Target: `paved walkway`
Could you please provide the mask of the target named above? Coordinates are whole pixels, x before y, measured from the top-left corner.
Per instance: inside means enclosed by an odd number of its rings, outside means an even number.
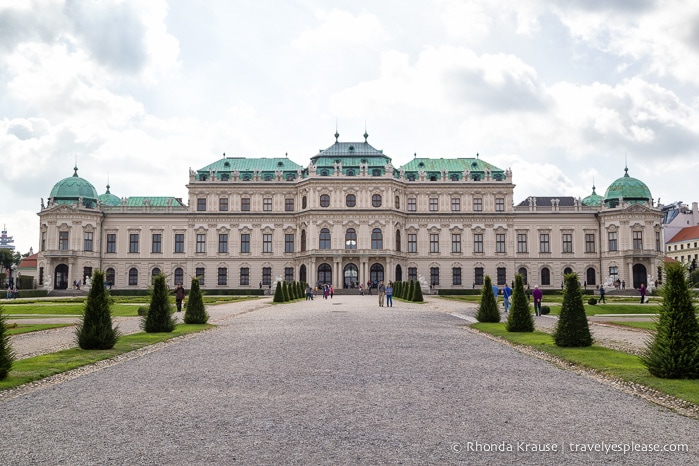
[[[698,423],[592,379],[559,368],[465,329],[463,320],[452,315],[469,313],[463,303],[429,299],[427,304],[397,303],[395,308],[378,307],[374,297],[337,296],[333,299],[274,306],[267,300],[221,306],[215,306],[219,327],[54,383],[0,401],[3,423],[0,464],[457,464],[698,464],[699,458]]]

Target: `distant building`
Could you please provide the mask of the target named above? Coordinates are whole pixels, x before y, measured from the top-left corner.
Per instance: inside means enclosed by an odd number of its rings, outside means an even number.
[[[14,250],[15,246],[11,243],[14,243],[14,240],[12,236],[8,236],[7,231],[6,225],[4,225],[2,230],[0,234],[0,249],[5,249]]]
[[[684,227],[666,242],[666,255],[688,267],[695,265],[699,262],[699,225]]]
[[[338,287],[351,287],[382,280],[417,280],[424,286],[435,285],[442,289],[470,289],[482,286],[486,274],[498,285],[512,282],[515,274],[522,274],[526,282],[545,288],[560,288],[565,273],[576,272],[589,287],[623,279],[629,286],[650,283],[663,272],[662,213],[653,203],[648,186],[626,173],[610,185],[603,197],[594,192],[583,200],[567,196],[529,197],[517,206],[513,204],[514,186],[511,170],[498,168],[480,158],[414,158],[401,167],[394,167],[390,158],[367,142],[340,142],[336,133],[334,144],[310,157],[307,167],[284,158],[225,157],[189,173],[187,205],[173,197],[119,197],[107,191],[99,196],[91,183],[76,174],[57,182],[40,214],[39,286],[49,289],[65,288],[100,268],[116,289],[147,289],[154,274],[165,273],[171,286],[197,276],[203,289],[220,290],[266,287],[279,280],[331,283]]]
[[[664,236],[666,243],[676,235],[681,230],[687,227],[699,225],[699,202],[693,202],[691,208],[681,202],[676,202],[662,207]]]

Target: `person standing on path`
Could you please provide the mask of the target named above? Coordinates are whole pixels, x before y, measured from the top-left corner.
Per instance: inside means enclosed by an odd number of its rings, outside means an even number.
[[[541,316],[541,305],[543,294],[541,290],[539,289],[538,285],[535,285],[534,289],[532,292],[532,296],[534,300],[534,305],[535,315],[537,316]]]
[[[497,305],[499,293],[499,289],[497,285],[493,285],[492,288],[495,299],[496,305]]]
[[[641,283],[639,290],[640,291],[641,301],[640,301],[642,305],[645,302],[646,288],[644,283]]]
[[[182,303],[185,297],[185,291],[181,284],[182,283],[178,283],[176,287],[175,293],[176,303],[177,312],[180,312],[182,308]]]
[[[387,287],[386,285],[385,291],[386,295],[386,301],[387,307],[392,307],[392,296],[393,290],[392,283],[390,280]]]
[[[605,303],[606,305],[605,292],[604,286],[600,286],[599,290],[600,292],[600,303]]]
[[[509,285],[506,284],[504,290],[503,288],[504,311],[506,314],[509,310],[510,306],[510,299],[512,292],[512,290]]]
[[[379,306],[383,308],[384,303],[385,291],[385,286],[383,280],[381,280],[377,287],[378,291]]]
[[[372,284],[370,279],[368,282],[367,280],[367,285],[368,295],[372,295],[371,288],[372,290]]]

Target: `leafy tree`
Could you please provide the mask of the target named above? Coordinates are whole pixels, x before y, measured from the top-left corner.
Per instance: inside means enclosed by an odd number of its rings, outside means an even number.
[[[184,318],[184,323],[189,324],[205,324],[208,322],[209,316],[206,311],[203,299],[203,295],[201,291],[198,278],[192,278],[189,298],[186,303]]]
[[[15,354],[11,347],[9,336],[7,333],[6,318],[1,308],[0,309],[0,380],[4,380],[8,376],[15,358]]]
[[[172,309],[169,300],[169,295],[166,283],[166,279],[165,275],[161,273],[153,278],[153,284],[150,290],[151,299],[148,313],[143,317],[141,325],[144,330],[149,333],[164,332],[172,332],[176,326],[176,321],[172,314]]]
[[[579,280],[577,274],[573,273],[564,275],[565,289],[561,309],[556,329],[553,336],[556,345],[560,347],[586,347],[592,345],[592,339],[587,318],[585,311]]]
[[[666,280],[662,290],[663,300],[661,305],[654,338],[648,342],[647,348],[641,359],[652,375],[657,377],[675,379],[694,379],[699,378],[699,327],[685,270],[681,263],[666,263]]]
[[[493,292],[491,279],[489,275],[486,275],[481,293],[480,303],[477,311],[476,318],[479,322],[494,322],[492,323],[500,322],[501,317]]]
[[[15,259],[12,251],[8,249],[4,248],[0,248],[0,264],[3,270],[11,268],[15,263]]]
[[[284,302],[284,298],[282,286],[282,282],[277,282],[276,288],[275,289],[275,293],[273,298],[273,302],[278,303],[282,303]]]
[[[113,348],[120,336],[119,329],[112,326],[111,309],[112,300],[104,284],[104,279],[105,275],[103,271],[94,271],[92,278],[92,284],[86,300],[85,306],[81,320],[75,329],[76,341],[79,347],[86,350],[90,350],[94,349],[101,350]]]
[[[522,275],[518,274],[515,277],[515,283],[511,298],[512,302],[506,324],[507,331],[512,332],[534,332],[534,323],[529,306],[529,302],[525,294]]]
[[[424,300],[420,284],[419,282],[415,282],[415,287],[412,294],[411,299],[412,302],[423,302]]]

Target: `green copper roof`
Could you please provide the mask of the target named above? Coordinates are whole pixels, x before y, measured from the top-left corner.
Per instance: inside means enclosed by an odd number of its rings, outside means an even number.
[[[50,194],[50,198],[57,204],[72,204],[77,202],[82,198],[83,205],[87,207],[94,207],[98,198],[97,192],[92,184],[86,180],[78,176],[77,171],[78,171],[77,165],[74,169],[74,174],[70,177],[64,179],[55,184]]]
[[[256,171],[260,172],[263,179],[274,179],[275,172],[282,171],[284,179],[289,175],[296,175],[300,169],[304,168],[287,158],[248,158],[236,157],[232,158],[223,156],[223,158],[204,167],[197,170],[197,179],[201,181],[208,179],[209,176],[216,176],[218,180],[226,181],[232,178],[234,171],[237,171],[241,179],[251,178]]]
[[[165,196],[133,196],[126,199],[126,206],[134,207],[149,206],[161,207],[172,206],[182,206],[183,204],[177,199],[173,197]]]
[[[594,184],[593,186],[592,193],[586,197],[582,199],[582,204],[588,206],[600,206],[604,203],[604,198],[596,193]]]
[[[115,206],[120,205],[121,202],[119,197],[109,192],[110,187],[108,184],[106,193],[102,194],[98,196],[100,202],[104,205],[111,206]]]
[[[455,176],[461,180],[467,170],[471,179],[476,180],[484,180],[486,170],[489,170],[493,179],[498,180],[504,179],[505,175],[504,170],[494,166],[478,158],[459,158],[449,159],[441,158],[437,159],[416,157],[408,163],[400,168],[404,170],[407,177],[414,175],[421,171],[426,172],[428,177],[436,176],[438,180],[443,170],[449,171],[449,177]]]
[[[618,206],[620,198],[623,202],[634,203],[643,203],[652,202],[652,197],[649,188],[643,182],[628,175],[628,168],[625,168],[625,175],[612,183],[607,189],[604,197],[604,201],[608,208]]]

